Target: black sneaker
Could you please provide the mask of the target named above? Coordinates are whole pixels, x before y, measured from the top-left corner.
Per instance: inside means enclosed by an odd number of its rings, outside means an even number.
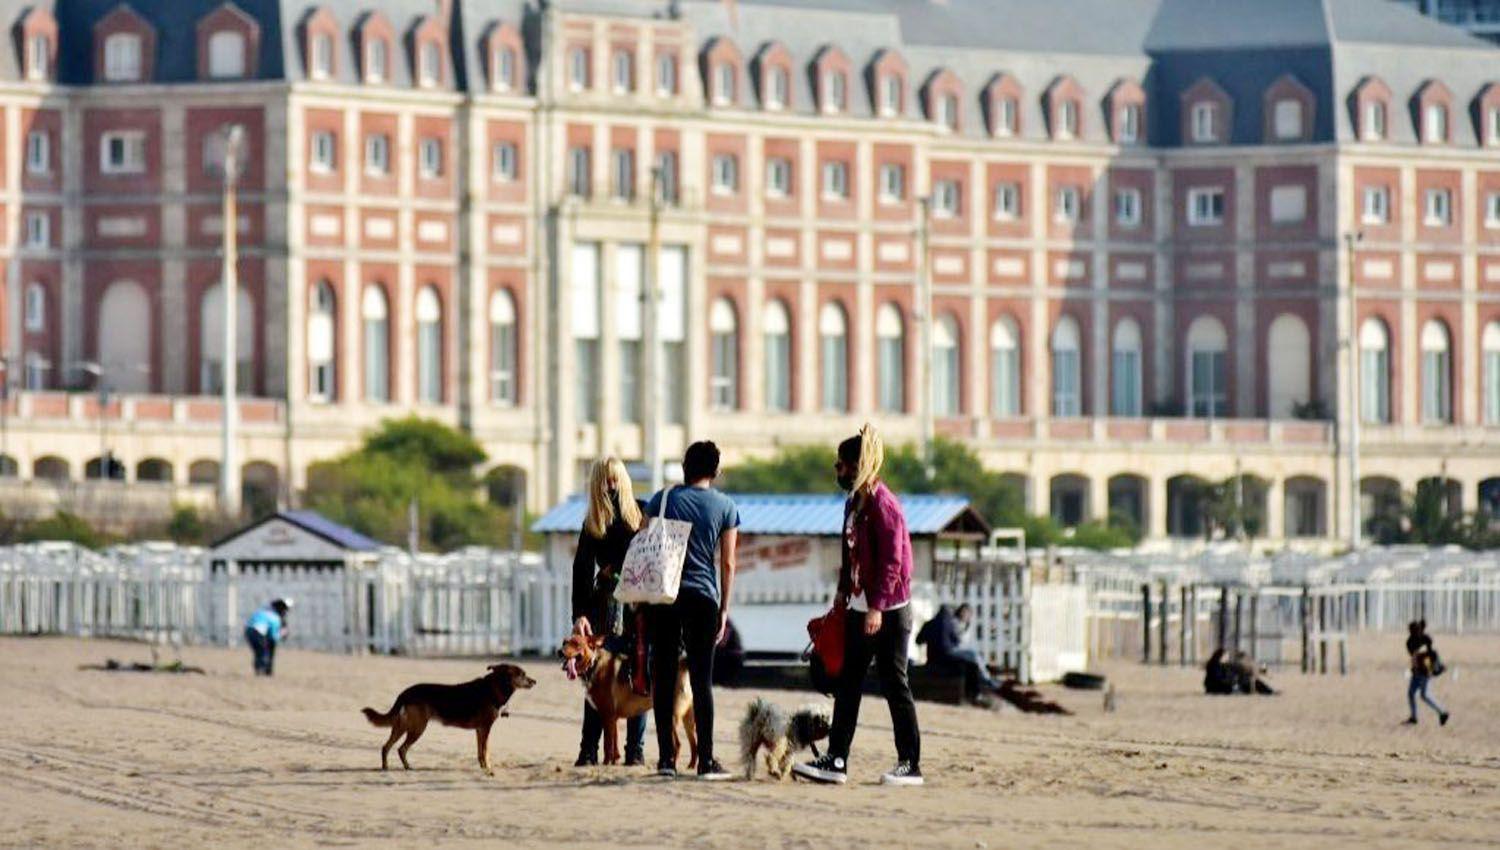
[[[1414,717],[1408,719],[1403,721],[1402,725],[1418,725],[1418,720]]]
[[[902,760],[894,768],[881,776],[881,784],[903,786],[919,786],[925,784],[919,766]]]
[[[847,780],[847,768],[845,759],[829,754],[825,754],[814,761],[795,765],[792,770],[794,775],[816,782],[836,784],[844,784]]]
[[[656,775],[660,777],[674,778],[678,775],[674,763],[663,761],[658,763],[656,771]]]
[[[574,767],[583,767],[596,766],[598,763],[597,755],[586,753],[588,752],[581,752],[574,764]]]
[[[1444,712],[1439,715],[1440,726],[1445,726],[1448,721],[1450,717],[1450,713]]]
[[[637,753],[627,754],[625,758],[624,765],[627,767],[644,766],[645,762],[643,754]]]
[[[709,759],[706,763],[701,761],[698,768],[697,779],[705,781],[725,781],[732,778],[732,774],[723,768],[717,759]]]

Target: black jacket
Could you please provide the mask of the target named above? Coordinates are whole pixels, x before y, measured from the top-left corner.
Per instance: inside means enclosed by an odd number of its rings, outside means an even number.
[[[580,617],[588,617],[596,632],[602,629],[618,577],[620,567],[635,533],[622,519],[616,506],[616,518],[607,529],[604,538],[591,537],[586,528],[581,531],[573,565],[572,616],[575,621]],[[644,503],[636,502],[644,510]],[[599,575],[607,570],[608,576]]]

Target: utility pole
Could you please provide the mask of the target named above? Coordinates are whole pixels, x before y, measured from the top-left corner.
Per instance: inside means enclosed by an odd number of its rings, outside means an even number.
[[[931,354],[932,324],[932,295],[930,235],[932,197],[928,195],[918,198],[920,217],[918,230],[919,248],[918,295],[917,317],[918,321],[918,398],[921,434],[921,447],[925,473],[929,481],[935,476],[933,444],[935,434]]]
[[[1349,543],[1351,552],[1357,552],[1361,546],[1362,499],[1360,489],[1359,458],[1360,423],[1359,340],[1357,321],[1355,258],[1355,247],[1364,238],[1361,231],[1345,233],[1348,290],[1347,294],[1348,310],[1348,325],[1346,337],[1350,399],[1348,409],[1349,431]]]
[[[661,206],[662,174],[660,166],[651,168],[648,241],[646,252],[646,272],[642,295],[642,332],[645,351],[642,367],[642,376],[645,389],[644,431],[644,451],[649,470],[651,492],[657,492],[664,484],[662,441],[663,419],[662,388],[663,362],[659,327],[660,305],[659,256],[661,248],[659,231]]]
[[[222,390],[222,436],[219,503],[221,513],[233,519],[238,519],[241,509],[240,476],[237,458],[236,434],[237,424],[237,222],[236,189],[238,155],[243,136],[243,128],[237,124],[229,128],[225,144],[223,169],[224,183],[222,218],[222,246],[223,256],[222,289],[224,304],[223,349],[221,360]]]

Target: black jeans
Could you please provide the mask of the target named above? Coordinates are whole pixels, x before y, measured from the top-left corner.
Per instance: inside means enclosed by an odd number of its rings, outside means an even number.
[[[247,627],[245,631],[245,638],[253,653],[254,673],[272,676],[275,648],[275,642],[271,641],[267,636],[253,629]]]
[[[597,761],[603,728],[602,716],[585,700],[580,749],[581,754],[591,754]],[[626,760],[631,761],[635,757],[643,757],[643,742],[646,724],[645,713],[626,720],[627,735],[624,754]]]
[[[846,620],[846,642],[844,664],[837,689],[829,745],[829,753],[847,760],[858,719],[863,693],[863,685],[871,660],[875,660],[882,691],[890,710],[898,759],[917,767],[920,757],[920,736],[915,706],[908,682],[908,650],[912,624],[912,608],[908,605],[900,609],[883,613],[881,626],[875,636],[864,635],[865,613],[849,611]]]
[[[680,647],[686,651],[697,734],[699,768],[712,762],[714,711],[712,685],[713,662],[719,619],[719,607],[713,600],[697,594],[684,593],[671,605],[651,606],[649,616],[652,639],[654,719],[658,741],[659,763],[672,765],[675,693]]]

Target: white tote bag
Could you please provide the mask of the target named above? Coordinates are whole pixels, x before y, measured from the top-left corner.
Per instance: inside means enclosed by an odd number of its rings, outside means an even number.
[[[631,604],[669,604],[675,601],[679,590],[692,524],[687,521],[666,518],[670,487],[662,495],[660,514],[633,538],[625,556],[614,595],[619,602]]]

